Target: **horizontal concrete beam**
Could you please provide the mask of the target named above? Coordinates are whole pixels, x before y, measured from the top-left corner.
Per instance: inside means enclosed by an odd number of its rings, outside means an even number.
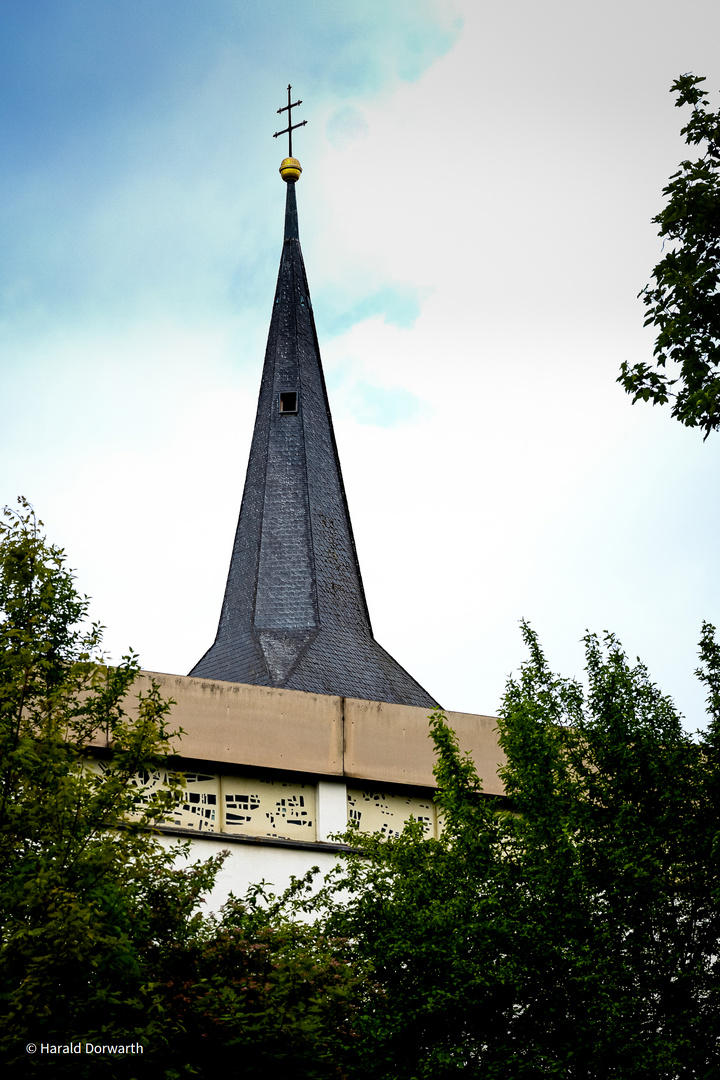
[[[429,734],[429,709],[157,673],[143,672],[138,690],[152,678],[159,684],[162,695],[176,700],[171,716],[172,726],[185,729],[176,751],[186,758],[372,781],[424,787],[435,787],[432,771],[436,755]],[[497,743],[496,718],[464,713],[447,712],[448,723],[457,733],[461,751],[471,753],[486,792],[502,794],[498,770],[505,758]]]
[[[430,787],[436,786],[432,770],[437,757],[429,734],[428,709],[344,698],[345,775],[349,777]],[[495,794],[504,792],[497,771],[505,762],[505,757],[497,742],[497,720],[492,717],[447,711],[446,718],[457,735],[461,753],[470,752],[485,791]]]

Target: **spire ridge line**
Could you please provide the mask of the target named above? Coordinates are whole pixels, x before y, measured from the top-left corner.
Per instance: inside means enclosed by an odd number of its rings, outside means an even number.
[[[194,677],[433,708],[438,704],[374,639],[359,566],[321,360],[308,283],[299,238],[295,185],[301,171],[300,163],[294,157],[283,161],[279,172],[287,184],[284,239],[260,385],[258,405],[241,505],[215,642],[189,673]],[[292,125],[293,104],[288,86],[288,121],[287,135],[302,124]]]

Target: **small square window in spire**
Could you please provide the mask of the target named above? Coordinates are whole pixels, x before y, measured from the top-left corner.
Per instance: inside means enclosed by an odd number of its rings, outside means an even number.
[[[287,391],[279,393],[279,410],[281,414],[293,414],[298,412],[298,391]]]

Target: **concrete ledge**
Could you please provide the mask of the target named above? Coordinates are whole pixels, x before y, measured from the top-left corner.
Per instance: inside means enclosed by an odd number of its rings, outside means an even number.
[[[176,700],[171,715],[172,726],[184,728],[185,733],[177,747],[183,757],[337,776],[342,776],[343,760],[342,699],[287,690],[148,672],[144,672],[141,677],[146,682],[153,678],[160,686],[162,695]]]
[[[171,716],[172,726],[186,730],[176,750],[187,758],[317,774],[324,776],[434,788],[433,768],[435,756],[428,725],[429,710],[422,708],[158,673],[144,672],[139,681],[138,690],[152,678],[160,685],[162,695],[176,700]],[[486,792],[503,794],[497,770],[505,761],[497,742],[495,717],[449,712],[446,718],[457,734],[461,751],[470,751]]]
[[[436,786],[433,772],[436,756],[429,734],[428,709],[347,698],[344,707],[345,735],[345,775],[349,777],[430,787]],[[497,770],[506,760],[497,743],[496,718],[470,714],[446,712],[448,722],[457,734],[461,752],[470,752],[486,792],[502,795],[503,789]]]

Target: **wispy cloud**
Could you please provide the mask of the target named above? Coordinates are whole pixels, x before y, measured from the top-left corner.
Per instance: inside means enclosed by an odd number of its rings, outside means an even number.
[[[418,290],[410,286],[394,285],[385,285],[343,310],[337,311],[338,302],[327,288],[317,300],[318,317],[324,336],[335,336],[345,333],[356,324],[375,317],[380,317],[389,325],[405,329],[411,329],[420,315],[420,295]]]
[[[586,626],[614,629],[682,694],[688,692],[695,628],[720,607],[713,515],[697,509],[719,506],[717,444],[701,446],[659,412],[630,406],[613,382],[621,359],[644,358],[652,349],[636,296],[660,250],[651,219],[682,149],[668,87],[679,71],[714,72],[720,14],[715,0],[686,0],[683,17],[651,0],[584,5],[568,0],[487,5],[473,0],[272,0],[122,0],[4,0],[0,5],[0,357],[2,501],[28,494],[99,600],[96,615],[111,626],[114,652],[132,642],[148,666],[187,671],[213,635],[243,483],[282,236],[283,185],[276,171],[284,148],[271,138],[288,81],[305,104],[296,149],[305,169],[299,190],[301,233],[356,536],[377,637],[438,697],[453,707],[491,711],[521,651],[516,618],[532,617],[558,663],[572,672],[572,647]]]

